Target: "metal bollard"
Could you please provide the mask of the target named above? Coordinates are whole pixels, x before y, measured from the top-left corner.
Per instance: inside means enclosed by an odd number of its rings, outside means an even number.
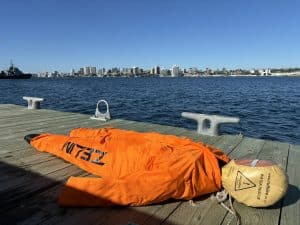
[[[94,119],[104,121],[110,120],[111,118],[109,108],[108,102],[105,100],[99,100],[97,103],[95,113],[95,115],[89,118]],[[99,105],[101,102],[105,103],[106,107],[106,111],[105,113],[101,113],[99,109]]]
[[[237,117],[231,117],[223,116],[211,115],[194,113],[186,112],[182,112],[181,116],[190,119],[196,120],[198,124],[197,125],[197,133],[205,135],[213,136],[217,136],[219,133],[219,128],[220,124],[231,123],[239,123],[240,119]]]
[[[41,98],[33,97],[27,97],[25,96],[22,98],[28,102],[28,109],[40,109],[40,102],[41,102],[45,99]]]

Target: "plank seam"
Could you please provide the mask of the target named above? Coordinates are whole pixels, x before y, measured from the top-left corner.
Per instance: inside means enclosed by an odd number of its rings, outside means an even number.
[[[166,218],[165,216],[165,220],[164,218],[161,223],[160,224],[160,225],[164,224],[165,221],[179,208],[183,203],[183,201],[179,202],[179,203],[170,213]]]
[[[280,225],[281,221],[282,212],[284,200],[285,199],[284,197],[281,201],[280,206],[280,210],[279,214],[278,225]],[[287,172],[288,168],[289,157],[291,146],[291,144],[289,144],[288,153],[287,152],[287,157],[286,161],[287,159],[285,171]]]
[[[19,197],[14,199],[9,202],[10,204],[9,206],[5,208],[0,211],[2,213],[4,213],[10,210],[14,207],[15,207],[15,203],[16,203],[23,200],[27,198],[31,198],[35,195],[39,194],[60,184],[62,184],[70,177],[57,181],[53,180],[53,183],[50,184],[32,191],[27,192],[29,193],[24,194]],[[51,173],[46,174],[44,175],[48,175],[54,172],[56,172],[60,170],[63,170],[67,168],[73,166],[71,165],[65,167],[51,172]],[[77,176],[85,173],[85,171],[81,171],[79,172],[71,175],[73,176]],[[12,203],[14,204],[11,204]]]

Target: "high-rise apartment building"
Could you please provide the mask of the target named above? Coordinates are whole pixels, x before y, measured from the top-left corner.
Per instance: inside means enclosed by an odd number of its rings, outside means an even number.
[[[84,68],[80,68],[78,72],[80,76],[81,75],[84,75]]]
[[[133,67],[133,74],[136,75],[140,74],[140,72],[139,67]]]
[[[180,72],[179,66],[175,65],[174,65],[171,70],[171,75],[172,77],[179,76]]]
[[[154,72],[154,74],[158,74],[159,76],[160,72],[160,67],[158,66],[156,66]]]
[[[96,75],[97,73],[96,67],[90,67],[90,74],[92,75]]]
[[[91,73],[90,67],[84,67],[84,75],[90,75]]]
[[[100,76],[104,76],[105,74],[105,68],[102,68],[98,70],[98,74],[96,75]]]

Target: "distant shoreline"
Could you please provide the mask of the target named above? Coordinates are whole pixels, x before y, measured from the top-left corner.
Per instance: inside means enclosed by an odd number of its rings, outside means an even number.
[[[182,76],[167,76],[151,75],[123,76],[112,76],[114,75],[108,76],[62,76],[42,77],[34,76],[31,78],[38,79],[42,79],[61,78],[108,78],[213,78],[222,77],[226,78],[235,77],[258,77],[262,78],[267,77],[300,77],[300,74],[294,75],[289,74],[271,75],[238,75],[240,74],[232,75],[221,75],[223,74],[217,75],[198,75],[186,74]]]

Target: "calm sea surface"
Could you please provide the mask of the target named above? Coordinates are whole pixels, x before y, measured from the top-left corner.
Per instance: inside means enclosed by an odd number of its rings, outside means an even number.
[[[279,78],[273,77],[235,77],[229,78],[218,77],[214,78],[85,78],[10,80],[0,80],[0,103],[10,103],[26,106],[26,102],[22,100],[22,96],[29,96],[44,97],[42,107],[61,111],[78,112],[93,115],[97,100],[105,99],[109,102],[111,113],[114,118],[123,118],[131,120],[144,121],[196,129],[196,123],[190,120],[184,119],[180,115],[183,111],[234,116],[240,117],[241,121],[239,125],[224,125],[220,132],[234,134],[242,133],[247,136],[300,144],[300,77],[283,77]]]

